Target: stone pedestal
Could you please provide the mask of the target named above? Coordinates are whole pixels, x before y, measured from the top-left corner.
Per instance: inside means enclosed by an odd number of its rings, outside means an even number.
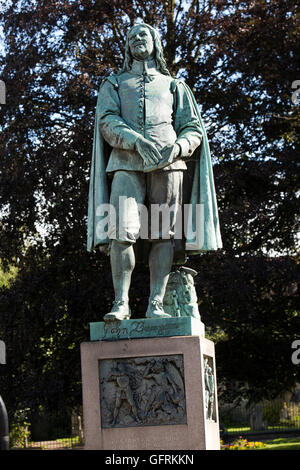
[[[81,344],[84,427],[86,449],[120,450],[174,450],[219,449],[219,432],[215,367],[214,343],[200,335],[186,336],[152,337],[112,340],[96,340]],[[96,329],[91,326],[91,334]]]

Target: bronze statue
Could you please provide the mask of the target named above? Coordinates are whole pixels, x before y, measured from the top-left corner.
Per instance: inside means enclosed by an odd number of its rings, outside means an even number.
[[[104,316],[104,320],[118,320],[129,319],[131,315],[128,293],[136,260],[136,249],[140,242],[148,242],[148,247],[143,249],[147,255],[150,271],[150,293],[146,317],[151,318],[172,316],[164,310],[163,301],[172,265],[187,249],[191,254],[206,250],[216,250],[222,246],[219,228],[218,215],[209,149],[206,133],[192,92],[184,82],[170,76],[163,55],[160,39],[156,30],[147,24],[137,24],[130,29],[126,39],[124,64],[120,72],[106,78],[100,87],[96,113],[93,154],[90,183],[88,237],[88,251],[98,246],[106,251],[109,246],[115,298],[111,311]],[[182,206],[187,203],[191,206],[188,215],[190,232],[176,236],[176,227],[182,216]],[[168,208],[168,221],[155,219],[153,210],[158,207]],[[187,195],[183,195],[185,179],[188,190]],[[145,241],[140,236],[143,231],[148,233]],[[147,217],[143,217],[142,207],[146,207]],[[199,213],[201,227],[197,226]]]

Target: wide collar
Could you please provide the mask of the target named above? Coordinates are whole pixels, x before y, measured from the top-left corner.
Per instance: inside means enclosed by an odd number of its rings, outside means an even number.
[[[130,69],[129,72],[133,74],[142,75],[145,73],[147,75],[157,75],[161,73],[157,70],[157,67],[155,59],[151,59],[143,61],[139,61],[135,59],[134,58]]]

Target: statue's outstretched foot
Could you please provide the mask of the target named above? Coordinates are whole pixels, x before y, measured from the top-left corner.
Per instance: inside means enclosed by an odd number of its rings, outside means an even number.
[[[170,315],[164,311],[163,307],[163,303],[157,300],[153,300],[149,302],[149,303],[146,314],[146,318],[171,318],[171,315]]]
[[[113,321],[118,320],[116,321],[126,320],[130,318],[131,314],[130,308],[127,302],[123,301],[113,301],[113,306],[110,312],[104,316],[104,321]]]

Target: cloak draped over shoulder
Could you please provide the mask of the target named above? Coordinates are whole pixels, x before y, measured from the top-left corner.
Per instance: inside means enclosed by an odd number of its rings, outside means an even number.
[[[187,219],[187,227],[179,244],[175,242],[175,247],[181,245],[181,249],[185,250],[187,254],[197,254],[207,251],[216,250],[222,247],[217,204],[212,167],[210,150],[206,132],[196,101],[190,88],[182,81],[174,79],[177,84],[181,83],[199,120],[203,135],[201,144],[194,152],[191,159],[194,163],[191,176],[189,166],[183,173],[191,179],[192,183],[187,185],[189,190],[182,204],[190,204]],[[99,118],[101,103],[98,96],[94,127],[93,147],[90,174],[88,209],[88,227],[87,248],[89,252],[101,245],[109,243],[109,239],[103,231],[103,223],[104,217],[103,210],[109,203],[110,198],[108,176],[106,170],[111,149],[101,134]]]

